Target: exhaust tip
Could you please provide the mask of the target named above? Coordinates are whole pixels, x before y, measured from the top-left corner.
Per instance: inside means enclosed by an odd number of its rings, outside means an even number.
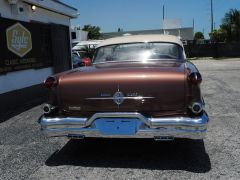
[[[43,107],[44,114],[50,114],[55,108],[55,107],[49,104],[45,104]]]
[[[192,104],[191,109],[194,114],[198,114],[202,112],[203,108],[203,105],[200,103],[196,102]]]

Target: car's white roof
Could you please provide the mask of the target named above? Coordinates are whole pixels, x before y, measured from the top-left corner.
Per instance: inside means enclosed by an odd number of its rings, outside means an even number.
[[[125,36],[113,38],[107,39],[98,45],[97,47],[108,46],[108,45],[119,44],[131,43],[140,42],[167,42],[174,43],[178,44],[183,47],[183,43],[182,42],[178,37],[170,35],[128,35],[130,36]]]
[[[77,43],[77,46],[88,45],[96,45],[102,42],[102,40],[97,40],[95,41],[79,41],[81,42]]]
[[[79,50],[83,48],[83,46],[92,46],[97,45],[103,41],[104,40],[97,40],[93,41],[81,41],[75,45],[72,49],[73,50]]]

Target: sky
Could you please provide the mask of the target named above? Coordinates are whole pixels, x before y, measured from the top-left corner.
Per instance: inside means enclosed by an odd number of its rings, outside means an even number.
[[[158,29],[162,28],[162,21],[163,17],[162,7],[165,6],[165,19],[180,19],[182,27],[193,27],[193,18],[195,23],[194,30],[195,32],[199,31],[204,32],[205,36],[207,36],[211,28],[211,20],[210,16],[211,12],[210,4],[210,0],[61,0],[64,2],[78,9],[80,16],[76,19],[72,20],[72,25],[78,25],[82,27],[86,24],[100,26],[102,32],[115,32],[118,28],[122,28],[124,31]],[[240,9],[240,0],[213,0],[214,17],[215,27],[218,28],[221,23],[224,14],[232,8]]]

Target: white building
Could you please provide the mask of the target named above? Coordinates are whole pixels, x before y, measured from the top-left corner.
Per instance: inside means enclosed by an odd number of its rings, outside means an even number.
[[[86,31],[81,30],[81,28],[76,26],[72,26],[71,29],[71,34],[72,44],[75,45],[80,42],[83,41],[87,41],[88,39],[88,32]]]
[[[46,77],[53,74],[53,73],[63,71],[71,68],[70,19],[78,17],[78,10],[57,0],[0,0],[0,45],[1,49],[0,58],[0,109],[2,106],[2,98],[9,93],[11,93],[24,88],[34,87],[42,83]]]

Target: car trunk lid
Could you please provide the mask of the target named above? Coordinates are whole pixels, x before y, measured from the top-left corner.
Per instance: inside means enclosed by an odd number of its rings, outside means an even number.
[[[110,64],[98,65],[90,67],[81,68],[77,71],[66,74],[59,79],[59,97],[60,107],[66,111],[91,112],[149,112],[184,111],[185,107],[185,76],[184,63],[155,63],[151,64],[129,63],[122,64],[114,63]]]

